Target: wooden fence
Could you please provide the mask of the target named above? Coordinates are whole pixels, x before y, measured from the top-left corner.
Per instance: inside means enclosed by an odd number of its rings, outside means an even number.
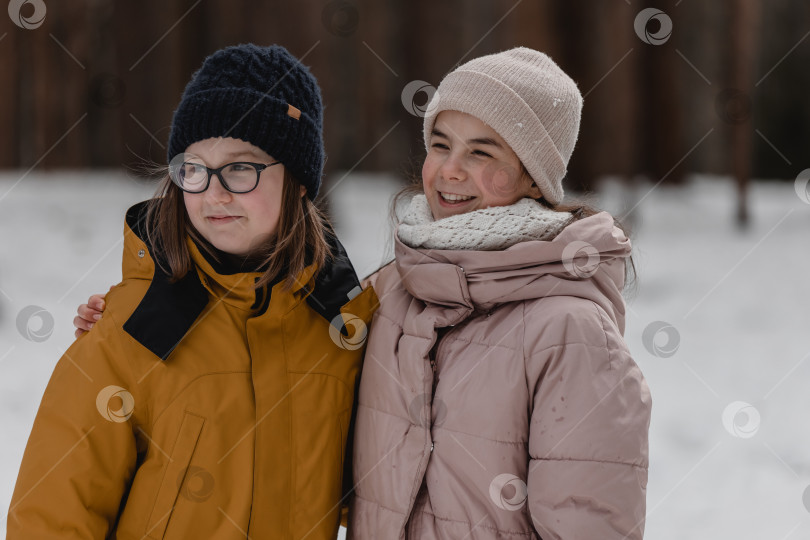
[[[757,0],[664,0],[656,2],[635,0],[477,0],[301,0],[280,2],[248,0],[70,0],[12,0],[19,6],[17,22],[5,16],[0,24],[0,167],[115,167],[145,158],[163,162],[171,115],[186,82],[206,55],[225,45],[246,42],[283,44],[312,68],[324,91],[328,172],[352,169],[406,172],[422,153],[421,120],[403,105],[402,91],[409,82],[419,79],[435,86],[452,67],[476,56],[523,44],[548,52],[577,81],[586,99],[580,139],[570,167],[570,186],[589,189],[594,179],[605,174],[678,182],[691,170],[734,175],[745,181],[752,174],[793,179],[810,137],[807,63],[810,43],[798,41],[810,27],[810,6],[797,0],[773,0],[764,11]],[[640,34],[634,23],[643,8],[654,7],[665,15],[648,20]],[[659,44],[644,42],[646,35],[658,36]],[[672,34],[665,39],[667,19],[672,23]]]

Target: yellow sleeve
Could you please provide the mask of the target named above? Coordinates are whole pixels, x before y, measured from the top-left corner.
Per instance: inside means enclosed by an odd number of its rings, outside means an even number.
[[[26,447],[9,510],[6,536],[10,540],[36,538],[40,540],[78,538],[102,539],[107,537],[116,521],[122,500],[134,475],[137,458],[134,412],[139,406],[136,385],[131,374],[120,334],[122,330],[108,317],[104,317],[90,332],[74,342],[57,364],[45,391]]]

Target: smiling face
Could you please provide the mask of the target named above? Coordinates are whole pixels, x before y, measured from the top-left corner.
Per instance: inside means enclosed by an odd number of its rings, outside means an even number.
[[[284,182],[284,166],[280,164],[264,169],[256,189],[248,193],[234,194],[224,188],[216,175],[212,176],[207,190],[201,193],[183,193],[186,210],[192,224],[203,237],[219,250],[238,256],[248,255],[272,238],[276,231],[281,212],[282,194]],[[275,161],[270,155],[248,142],[231,138],[210,138],[190,145],[186,150],[186,160],[200,162],[210,168],[217,168],[228,163],[240,161],[269,164]],[[190,159],[189,153],[195,158]]]
[[[515,153],[493,129],[473,116],[457,111],[445,110],[437,116],[430,138],[429,150],[422,169],[423,188],[435,220],[488,207],[511,205],[523,197],[540,198],[541,194],[528,175],[524,173],[520,161]]]

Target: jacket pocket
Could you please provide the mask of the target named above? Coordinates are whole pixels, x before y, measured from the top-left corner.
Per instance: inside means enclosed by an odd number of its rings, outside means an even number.
[[[180,490],[184,479],[181,475],[187,470],[197,444],[204,422],[202,417],[186,411],[184,415],[176,441],[162,479],[151,515],[148,521],[146,534],[149,538],[158,539],[163,539],[172,513],[175,507]]]

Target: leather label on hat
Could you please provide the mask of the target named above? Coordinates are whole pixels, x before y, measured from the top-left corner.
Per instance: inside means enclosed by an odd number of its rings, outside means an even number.
[[[289,104],[288,103],[288,108],[287,115],[297,120],[299,120],[301,115],[301,111],[297,108]]]

